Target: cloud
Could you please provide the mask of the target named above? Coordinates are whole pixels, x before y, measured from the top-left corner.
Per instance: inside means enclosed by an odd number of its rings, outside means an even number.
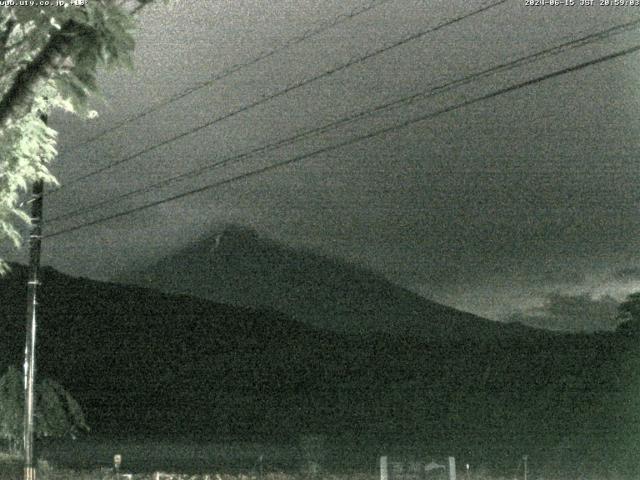
[[[506,321],[516,322],[544,329],[564,331],[578,331],[589,332],[609,330],[614,330],[619,322],[616,317],[619,302],[609,295],[593,299],[589,294],[569,295],[557,293],[553,293],[546,296],[543,306],[513,313],[505,318]]]
[[[627,268],[623,268],[617,270],[612,273],[612,277],[614,280],[631,281],[635,281],[640,280],[640,267],[631,267]]]

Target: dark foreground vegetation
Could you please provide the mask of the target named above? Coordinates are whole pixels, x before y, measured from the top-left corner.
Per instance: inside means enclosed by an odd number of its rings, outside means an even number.
[[[322,461],[330,472],[372,472],[379,454],[423,455],[427,452],[453,456],[490,475],[515,477],[523,455],[529,455],[532,470],[545,477],[577,478],[582,475],[633,477],[640,469],[640,356],[637,329],[632,321],[615,332],[591,334],[558,334],[512,325],[493,326],[485,336],[458,331],[454,337],[432,339],[382,334],[345,335],[320,330],[274,312],[222,305],[184,296],[173,296],[146,290],[73,278],[45,269],[38,348],[39,374],[53,379],[68,389],[84,410],[91,432],[74,443],[78,459],[83,448],[94,461],[73,468],[91,468],[109,461],[125,439],[140,437],[139,451],[156,452],[149,442],[171,444],[182,438],[195,459],[210,459],[201,446],[212,444],[232,445],[239,439],[251,439],[268,446],[283,446],[287,455],[262,455],[273,471],[295,471],[300,458],[284,445],[296,445],[301,435],[319,435],[326,439]],[[0,368],[21,364],[24,345],[24,271],[17,266],[11,275],[0,280],[0,317],[7,328],[0,329]],[[252,469],[260,453],[233,465],[224,464],[224,455],[214,456],[213,466]],[[181,467],[180,461],[158,454],[154,461],[159,469]],[[98,447],[94,438],[121,439],[107,447]],[[121,452],[134,466],[134,456]]]

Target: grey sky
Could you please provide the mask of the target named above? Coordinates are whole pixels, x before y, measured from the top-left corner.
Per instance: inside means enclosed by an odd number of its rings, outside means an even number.
[[[640,53],[634,53],[530,86],[274,170],[99,225],[52,238],[45,243],[44,261],[68,273],[106,279],[165,255],[227,222],[248,225],[276,239],[367,265],[400,284],[436,300],[492,318],[506,318],[520,309],[544,308],[552,294],[620,298],[640,286],[638,249],[640,242],[638,151],[640,134],[639,105]],[[54,169],[63,183],[123,158],[361,56],[491,3],[475,1],[390,0],[243,69],[83,146],[74,148],[126,119],[228,69],[247,62],[306,32],[369,5],[368,1],[189,1],[150,8],[141,15],[135,71],[101,74],[106,103],[95,105],[101,117],[89,122],[56,115],[51,123],[60,130],[60,156]],[[510,0],[484,12],[425,35],[160,147],[84,182],[72,183],[47,199],[46,214],[49,218],[289,136],[609,27],[640,18],[640,9],[631,7],[527,7],[524,0]],[[332,145],[466,101],[510,85],[640,44],[640,31],[636,28],[445,92],[257,156],[200,175],[112,207],[46,227],[48,233]]]

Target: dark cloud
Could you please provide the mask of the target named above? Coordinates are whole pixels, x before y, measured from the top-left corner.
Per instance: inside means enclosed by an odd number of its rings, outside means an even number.
[[[566,295],[558,293],[554,293],[547,296],[543,306],[512,314],[504,320],[518,322],[540,328],[563,331],[583,331],[588,332],[608,330],[613,330],[619,322],[616,317],[619,302],[610,296],[606,296],[596,299],[591,298],[589,294],[571,295]]]

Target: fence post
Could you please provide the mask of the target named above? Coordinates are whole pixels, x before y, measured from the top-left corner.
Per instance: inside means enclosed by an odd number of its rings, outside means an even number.
[[[380,480],[388,480],[388,457],[386,456],[381,456],[380,459]]]

